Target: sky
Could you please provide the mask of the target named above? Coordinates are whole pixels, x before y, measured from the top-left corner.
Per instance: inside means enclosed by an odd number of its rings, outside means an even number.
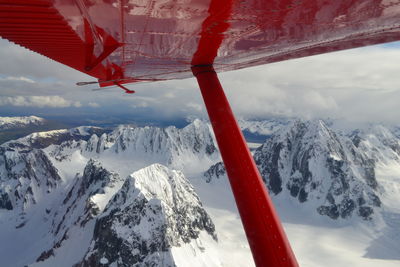
[[[306,119],[328,118],[357,123],[376,122],[400,125],[400,77],[399,73],[400,51],[400,42],[343,51],[287,61],[218,74],[237,118],[299,117]],[[0,116],[27,115],[92,117],[99,116],[116,118],[120,117],[144,120],[169,120],[198,117],[206,117],[205,109],[195,79],[177,80],[144,84],[127,85],[137,94],[128,95],[118,88],[92,92],[96,85],[77,87],[76,82],[96,80],[91,77],[4,40],[0,40]]]

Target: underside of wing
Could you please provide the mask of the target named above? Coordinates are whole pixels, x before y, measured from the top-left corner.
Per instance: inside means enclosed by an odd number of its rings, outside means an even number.
[[[0,0],[0,36],[31,50],[97,78],[103,86],[119,83],[176,79],[191,77],[191,65],[213,65],[216,71],[226,71],[350,48],[400,40],[400,0],[207,0],[29,0]]]

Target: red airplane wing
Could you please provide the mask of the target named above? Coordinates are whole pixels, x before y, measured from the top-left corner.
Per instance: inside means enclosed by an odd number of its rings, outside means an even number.
[[[157,80],[186,78],[192,76],[190,68],[193,65],[214,64],[215,71],[225,71],[350,48],[392,41],[400,40],[400,0],[394,0],[235,0],[72,0],[0,0],[0,36],[29,49],[104,81],[103,85],[112,85],[115,80],[122,83],[140,80]]]

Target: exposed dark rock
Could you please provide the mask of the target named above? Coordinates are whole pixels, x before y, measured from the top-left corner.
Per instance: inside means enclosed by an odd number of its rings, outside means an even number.
[[[204,174],[207,183],[209,183],[213,180],[212,179],[218,178],[217,179],[221,177],[221,176],[225,176],[226,172],[224,165],[222,162],[218,162],[210,167]]]
[[[278,162],[280,158],[280,154],[283,147],[282,143],[275,143],[271,148],[271,149],[262,154],[257,152],[254,156],[255,161],[260,171],[261,175],[269,190],[275,194],[281,193],[282,189],[282,179],[279,172],[279,166]],[[262,164],[268,159],[270,158],[271,164]]]
[[[53,249],[50,249],[50,250],[42,252],[42,253],[36,260],[36,262],[44,261],[52,256],[54,256],[54,253]]]
[[[330,217],[332,219],[336,219],[338,218],[340,214],[337,206],[335,205],[331,205],[333,206],[321,206],[317,208],[317,211],[322,215],[326,215]]]
[[[0,209],[3,209],[12,210],[13,208],[12,204],[7,193],[2,193],[0,189]]]
[[[366,206],[362,206],[360,207],[359,207],[358,211],[358,215],[362,217],[367,220],[371,219],[371,215],[373,214],[373,208]]]
[[[94,184],[99,183],[96,190],[90,194],[93,195],[102,191],[105,186],[109,183],[111,179],[115,179],[115,177],[111,178],[111,176],[116,175],[111,173],[107,170],[102,167],[101,164],[92,159],[90,159],[85,167],[81,182],[80,187],[78,191],[78,196],[81,196],[86,193],[87,189]]]

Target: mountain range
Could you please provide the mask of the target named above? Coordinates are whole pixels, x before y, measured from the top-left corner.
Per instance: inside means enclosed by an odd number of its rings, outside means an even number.
[[[52,120],[48,120],[37,116],[24,116],[20,117],[0,117],[0,144],[8,141],[17,139],[25,136],[35,132],[39,132],[66,128],[66,125],[60,122]]]
[[[209,124],[198,119],[183,128],[121,125],[112,130],[95,127],[79,127],[71,129],[33,133],[22,138],[6,142],[0,146],[0,239],[5,241],[0,247],[1,266],[247,266],[252,266],[252,260],[229,188],[224,168]],[[294,120],[269,120],[240,123],[249,131],[262,133],[266,139],[254,152],[254,157],[283,222],[301,266],[333,266],[325,261],[330,257],[312,256],[310,245],[303,244],[308,233],[322,232],[331,239],[330,231],[344,239],[349,229],[353,230],[353,252],[342,255],[322,245],[311,248],[321,255],[336,255],[344,264],[356,261],[366,267],[379,263],[384,266],[395,266],[400,263],[399,236],[400,212],[396,203],[400,198],[400,139],[395,129],[378,125],[342,132],[321,120],[310,121]]]
[[[42,125],[45,123],[45,119],[35,116],[24,116],[22,117],[0,117],[0,130],[12,129],[25,127],[35,125],[35,126]]]

